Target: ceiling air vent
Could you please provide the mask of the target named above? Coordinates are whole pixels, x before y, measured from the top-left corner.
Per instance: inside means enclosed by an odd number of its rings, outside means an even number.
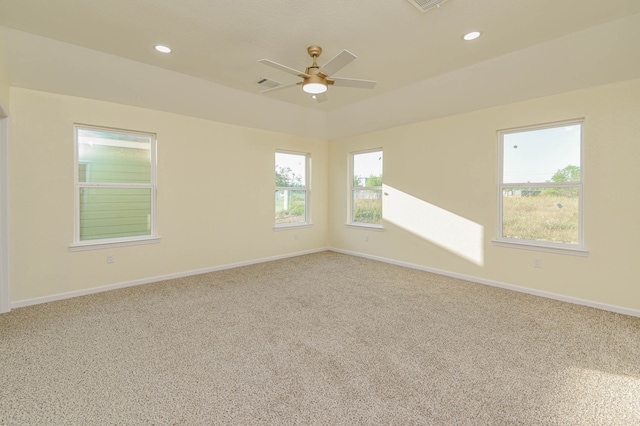
[[[446,1],[447,0],[408,0],[408,1],[421,11],[425,12],[435,7],[439,7],[440,4]]]
[[[273,88],[281,85],[281,83],[279,82],[265,77],[265,78],[260,79],[257,83],[270,88]]]

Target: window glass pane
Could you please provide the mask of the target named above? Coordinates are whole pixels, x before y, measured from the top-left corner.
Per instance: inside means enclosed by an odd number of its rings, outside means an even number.
[[[275,171],[276,187],[306,187],[306,156],[302,154],[293,154],[276,152],[275,157]]]
[[[352,221],[355,223],[382,224],[382,191],[378,189],[355,189],[353,192],[353,216]]]
[[[353,168],[354,178],[353,187],[369,187],[382,186],[383,166],[383,155],[382,151],[374,151],[376,152],[371,152],[356,154],[353,155]]]
[[[522,187],[503,188],[503,221],[502,237],[507,238],[569,244],[579,244],[579,187],[558,188]]]
[[[113,132],[82,129],[78,129],[78,174],[79,182],[126,183],[151,183],[151,136]]]
[[[151,190],[147,188],[79,188],[80,216],[80,240],[88,240],[147,235],[151,235]]]
[[[580,181],[580,168],[581,124],[575,124],[564,126],[503,134],[503,183],[509,183],[576,182]]]
[[[305,210],[306,200],[306,190],[276,190],[275,195],[275,224],[304,223],[306,220]]]
[[[78,166],[78,182],[86,182],[87,180],[87,163],[79,163]]]

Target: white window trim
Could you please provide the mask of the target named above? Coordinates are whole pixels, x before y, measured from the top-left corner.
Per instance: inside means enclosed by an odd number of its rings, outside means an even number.
[[[382,225],[372,224],[351,223],[347,223],[346,222],[345,227],[353,229],[358,229],[370,231],[380,232],[385,231],[385,229]]]
[[[277,232],[282,231],[290,230],[295,229],[310,228],[314,227],[312,223],[291,223],[289,224],[284,224],[274,225],[273,230]]]
[[[156,153],[157,135],[153,133],[75,123],[73,128],[74,132],[74,242],[68,246],[70,252],[81,251],[157,243],[161,240],[157,231],[157,211],[156,207],[157,193],[157,158]],[[150,184],[118,184],[86,182],[81,184],[78,180],[78,129],[116,131],[149,136],[153,136],[150,145],[151,162],[150,166]],[[149,188],[151,193],[150,226],[150,235],[128,237],[90,240],[80,241],[79,191],[81,187],[120,188]]]
[[[71,252],[92,250],[140,245],[153,244],[161,242],[161,237],[153,237],[145,236],[143,237],[137,237],[129,239],[120,238],[116,239],[92,240],[85,242],[77,243],[69,245],[69,251]]]
[[[0,313],[11,311],[10,295],[9,268],[9,223],[8,192],[9,163],[8,159],[9,153],[9,119],[2,104],[0,102]]]
[[[585,257],[589,255],[589,251],[583,248],[569,247],[560,244],[556,245],[551,243],[541,244],[536,244],[538,242],[526,240],[522,241],[516,240],[508,241],[495,239],[491,241],[492,245],[499,247],[537,251]]]
[[[309,153],[281,150],[276,150],[275,153],[287,154],[303,156],[305,157],[305,178],[304,187],[280,187],[276,186],[274,192],[280,190],[290,190],[305,191],[305,215],[304,222],[294,223],[274,224],[273,231],[280,231],[290,229],[297,229],[311,227],[313,224],[311,220],[311,154]],[[274,198],[274,204],[275,202],[275,196]]]
[[[497,190],[498,210],[497,237],[491,241],[493,246],[538,251],[579,256],[588,256],[589,252],[585,247],[584,227],[584,144],[585,122],[583,118],[508,129],[498,130],[498,181]],[[518,187],[577,187],[579,194],[579,209],[578,226],[579,240],[578,244],[567,244],[530,240],[507,238],[502,236],[503,222],[503,201],[502,194],[505,187],[513,188]],[[503,183],[504,135],[515,133],[574,125],[581,125],[580,144],[580,182],[573,182],[551,183],[547,182],[517,183]]]
[[[353,221],[354,205],[354,190],[357,189],[353,186],[354,174],[354,159],[356,155],[374,152],[384,152],[382,147],[359,151],[349,152],[348,180],[347,184],[348,188],[349,199],[347,211],[347,221],[344,226],[351,228],[358,229],[384,230],[384,210],[382,216],[382,224],[371,224],[356,222]],[[366,189],[376,190],[375,189],[380,190],[382,195],[384,195],[382,186],[378,187],[367,187]],[[384,159],[383,161],[383,181],[384,179]]]

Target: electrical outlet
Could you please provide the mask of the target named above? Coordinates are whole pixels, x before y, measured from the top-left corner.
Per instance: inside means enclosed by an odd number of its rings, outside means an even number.
[[[107,254],[107,263],[110,264],[115,263],[115,255],[113,254]]]
[[[364,240],[366,243],[369,239],[369,236],[367,235],[364,236]]]
[[[533,264],[534,268],[542,268],[542,265],[541,258],[537,257],[535,257],[533,261]]]
[[[297,240],[299,240],[299,234],[295,233],[294,235],[294,239]]]

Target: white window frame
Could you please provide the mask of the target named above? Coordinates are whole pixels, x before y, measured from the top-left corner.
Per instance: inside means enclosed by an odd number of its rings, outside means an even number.
[[[157,137],[155,133],[91,125],[80,124],[76,123],[73,128],[74,133],[74,243],[68,246],[70,251],[79,251],[148,244],[159,243],[160,239],[157,230],[157,210],[156,206],[157,192],[157,158],[156,151]],[[150,183],[131,183],[123,184],[119,183],[79,182],[79,148],[78,133],[79,129],[92,130],[113,131],[150,136]],[[150,235],[89,240],[80,240],[80,200],[79,193],[81,188],[150,188],[151,199],[150,214]],[[87,174],[90,166],[87,163]]]
[[[308,153],[284,150],[276,150],[273,157],[275,162],[275,154],[285,154],[301,156],[305,156],[305,179],[303,187],[283,187],[275,186],[274,197],[274,204],[275,202],[275,193],[280,190],[305,191],[305,213],[304,222],[294,223],[290,223],[274,224],[274,230],[278,231],[295,228],[298,229],[312,226],[311,215],[311,154]],[[275,210],[275,204],[274,206],[274,212]]]
[[[580,256],[587,256],[589,251],[585,249],[584,228],[584,139],[585,127],[583,118],[578,119],[507,129],[498,131],[498,183],[497,187],[498,211],[497,236],[491,243],[495,246],[522,249]],[[503,227],[503,188],[516,188],[518,187],[531,187],[550,188],[577,187],[579,196],[578,207],[578,227],[579,239],[578,244],[570,244],[509,238],[502,235]],[[510,134],[569,126],[576,125],[581,125],[580,144],[580,182],[542,182],[520,183],[503,183],[504,159],[504,136]]]
[[[377,152],[384,152],[382,147],[378,147],[378,148],[356,151],[349,153],[349,158],[348,189],[349,198],[348,205],[347,220],[346,227],[363,228],[375,230],[383,230],[384,217],[384,211],[382,214],[382,221],[383,223],[379,224],[363,223],[354,221],[354,194],[356,190],[360,190],[364,187],[354,187],[353,183],[355,178],[354,161],[356,155]],[[376,190],[380,190],[382,196],[384,195],[383,186],[378,186],[374,187],[366,187],[366,189]],[[383,160],[383,182],[384,180],[384,158]]]

